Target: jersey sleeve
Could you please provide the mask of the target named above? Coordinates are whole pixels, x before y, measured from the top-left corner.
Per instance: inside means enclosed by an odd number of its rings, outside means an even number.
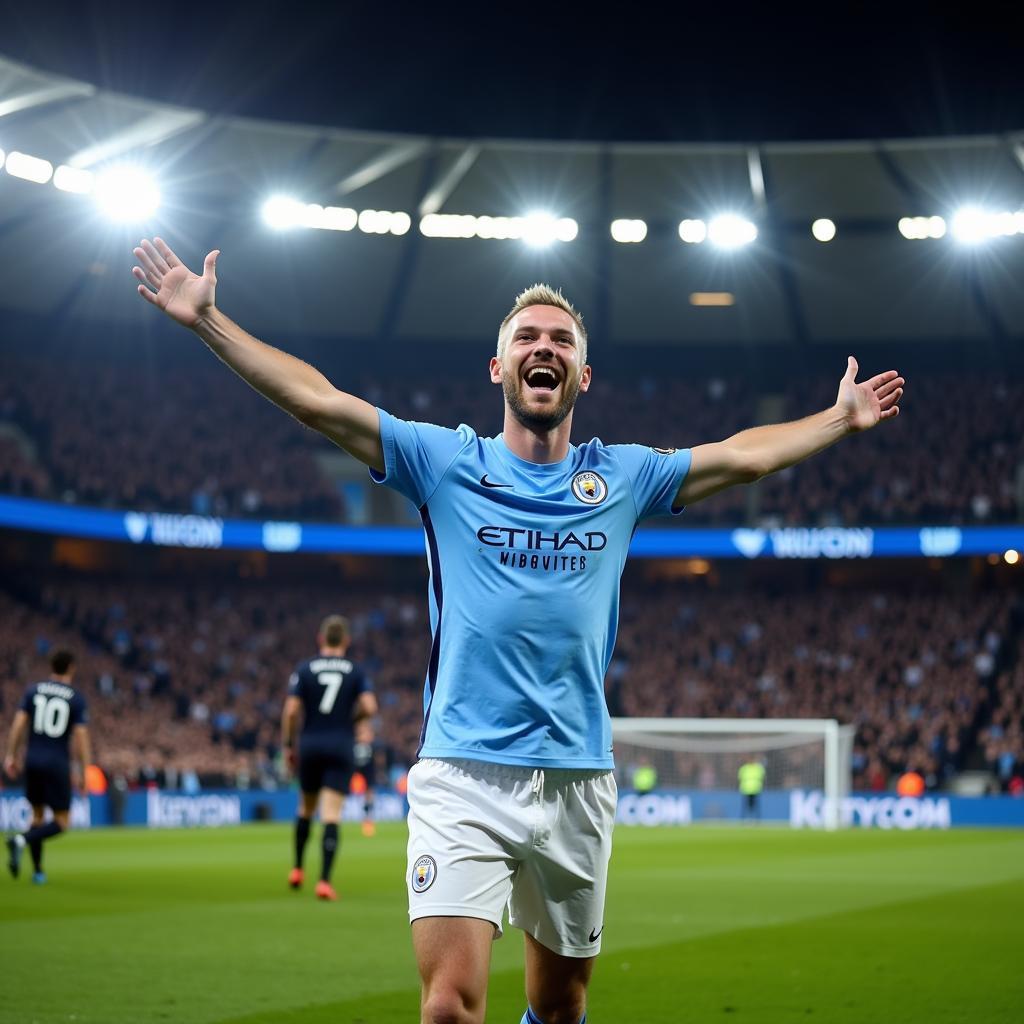
[[[72,726],[79,725],[88,725],[88,710],[86,702],[84,698],[81,694],[76,692],[75,696],[71,703],[71,710],[70,723]]]
[[[372,680],[361,670],[357,669],[353,675],[353,680],[355,684],[354,689],[356,695],[364,693],[373,693],[374,689],[372,684]]]
[[[288,683],[287,696],[301,696],[301,684],[302,666],[300,665],[294,670],[289,678]]]
[[[368,471],[374,481],[391,487],[408,498],[419,508],[425,503],[458,453],[473,441],[474,434],[472,429],[464,425],[455,430],[430,424],[402,420],[378,408],[385,469],[383,475],[372,468]]]
[[[30,685],[25,690],[21,701],[19,705],[19,709],[31,714],[33,707],[33,698],[35,691],[35,685]]]
[[[684,509],[672,507],[676,495],[691,467],[691,449],[659,449],[637,445],[612,445],[611,449],[625,472],[631,487],[639,520],[658,515],[679,514]]]

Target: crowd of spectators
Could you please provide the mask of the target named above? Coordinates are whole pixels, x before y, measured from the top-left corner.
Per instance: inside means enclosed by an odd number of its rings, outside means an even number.
[[[56,375],[51,361],[17,354],[0,384],[0,492],[90,505],[254,518],[295,517],[332,520],[346,517],[344,498],[317,455],[336,451],[328,442],[275,409],[212,360],[162,368],[117,362],[68,364]],[[871,432],[749,488],[731,490],[691,509],[678,524],[855,525],[896,523],[977,524],[1012,521],[1024,517],[1024,383],[996,373],[935,373],[911,380],[899,425]],[[806,375],[787,389],[752,382],[747,376],[695,378],[619,373],[597,377],[577,406],[573,437],[677,447],[721,439],[764,420],[794,419],[830,405],[835,396],[836,379]],[[337,375],[339,384],[400,416],[454,426],[464,421],[486,436],[501,431],[501,395],[480,375],[446,370],[445,374],[379,377]]]
[[[906,770],[920,771],[931,788],[942,787],[969,764],[989,766],[1004,790],[1018,786],[1024,769],[1024,674],[1015,640],[1021,612],[1013,592],[800,591],[784,595],[750,589],[741,593],[667,585],[661,588],[627,586],[623,596],[619,640],[606,683],[612,714],[644,717],[833,718],[856,725],[853,780],[858,788],[885,790]],[[381,701],[377,738],[388,762],[399,767],[414,759],[422,716],[422,681],[430,641],[424,598],[419,590],[360,585],[340,586],[167,580],[142,583],[102,582],[80,576],[0,594],[0,723],[8,725],[24,685],[45,672],[47,650],[61,644],[81,652],[78,681],[90,704],[97,761],[118,786],[184,783],[280,786],[279,720],[287,680],[296,662],[315,653],[316,628],[325,612],[343,611],[354,626],[351,656],[367,669]]]

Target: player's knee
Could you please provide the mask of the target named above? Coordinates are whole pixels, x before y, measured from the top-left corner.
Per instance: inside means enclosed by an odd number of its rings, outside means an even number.
[[[427,994],[422,1006],[422,1024],[480,1024],[483,1020],[483,1000],[474,1001],[456,987],[448,985],[434,985]]]

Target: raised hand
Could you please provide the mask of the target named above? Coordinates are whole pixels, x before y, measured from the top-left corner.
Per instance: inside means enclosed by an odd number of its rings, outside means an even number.
[[[161,238],[155,237],[152,242],[146,239],[132,251],[140,265],[132,268],[133,276],[139,281],[138,292],[144,299],[160,309],[180,324],[192,328],[214,308],[216,284],[216,266],[219,250],[212,251],[205,257],[202,276],[197,275],[188,269]]]
[[[846,372],[840,382],[836,405],[843,415],[851,431],[861,431],[869,429],[882,421],[896,417],[899,413],[899,401],[902,396],[905,379],[894,370],[886,371],[864,382],[856,383],[856,377],[859,367],[856,359],[850,355]]]

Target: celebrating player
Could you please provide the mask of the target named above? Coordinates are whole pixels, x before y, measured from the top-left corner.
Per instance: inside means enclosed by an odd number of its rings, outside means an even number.
[[[321,875],[314,892],[319,899],[335,901],[338,897],[329,880],[340,839],[339,827],[344,797],[355,769],[354,734],[356,723],[377,714],[376,699],[364,674],[345,656],[350,640],[349,624],[342,616],[332,615],[323,620],[318,633],[319,656],[301,663],[291,677],[282,717],[282,747],[290,768],[298,767],[300,794],[294,841],[295,858],[288,885],[298,890],[304,881],[303,856],[310,832],[311,820],[319,805],[323,830],[321,844]],[[303,721],[297,756],[295,743],[298,720]]]
[[[16,777],[21,748],[26,736],[25,781],[26,797],[32,808],[31,827],[25,832],[6,839],[9,872],[17,879],[24,848],[29,847],[34,866],[33,883],[40,884],[47,882],[43,867],[43,843],[69,829],[72,786],[71,746],[78,771],[78,784],[84,796],[90,751],[85,699],[71,685],[75,669],[74,654],[65,650],[56,650],[51,657],[52,673],[48,680],[29,685],[9,732],[4,768],[10,778]],[[52,811],[53,821],[44,821],[47,806]]]
[[[408,887],[413,940],[422,981],[421,1020],[476,1024],[484,1019],[491,943],[501,933],[503,909],[526,936],[527,1024],[575,1024],[586,1019],[586,990],[604,929],[604,898],[616,799],[610,723],[602,689],[617,630],[619,581],[634,528],[648,516],[679,513],[688,504],[799,462],[846,436],[897,416],[904,382],[893,370],[857,384],[857,363],[851,356],[833,407],[800,421],[746,430],[724,441],[684,449],[569,442],[574,403],[592,382],[583,319],[561,293],[540,285],[523,292],[501,324],[489,377],[504,393],[504,432],[484,439],[465,425],[455,430],[402,420],[336,388],[313,367],[251,337],[215,306],[217,250],[207,254],[201,276],[190,272],[161,239],[136,247],[138,290],[144,299],[199,335],[215,354],[263,395],[364,462],[374,480],[399,490],[419,507],[429,549],[432,643],[427,670],[420,760],[409,773]]]

